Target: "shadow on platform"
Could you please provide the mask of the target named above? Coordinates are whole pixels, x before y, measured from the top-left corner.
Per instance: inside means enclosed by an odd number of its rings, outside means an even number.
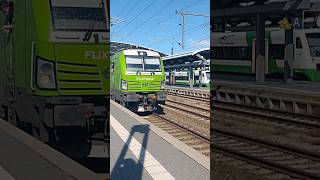
[[[111,179],[116,180],[124,179],[137,180],[141,180],[143,175],[144,168],[143,165],[145,158],[150,128],[149,130],[149,125],[134,125],[131,130],[128,138],[125,144],[120,153],[120,155],[116,162],[114,167],[111,172]],[[130,158],[126,158],[126,155],[129,150],[130,143],[131,143],[135,133],[139,133],[143,134],[143,141],[141,145],[142,147],[139,156],[139,158],[136,162],[135,160]]]

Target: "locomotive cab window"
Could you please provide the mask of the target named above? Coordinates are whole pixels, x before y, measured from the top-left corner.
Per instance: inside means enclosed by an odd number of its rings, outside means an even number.
[[[161,66],[160,59],[159,57],[135,56],[126,56],[126,70],[129,71],[138,72],[136,71],[142,72],[140,71],[152,72],[161,71]]]
[[[94,31],[107,31],[106,18],[103,1],[99,0],[92,0],[88,1],[82,0],[81,1],[77,0],[71,0],[67,1],[61,0],[51,0],[51,9],[53,26],[55,30],[70,31],[70,30],[75,31],[87,31],[89,27]]]
[[[311,57],[320,57],[320,33],[308,33],[307,36],[308,43],[310,48],[310,53]]]
[[[302,45],[301,40],[298,36],[296,39],[296,48],[298,49],[302,49],[303,48]]]
[[[156,57],[145,57],[144,60],[144,70],[147,71],[161,71],[160,66],[160,59]]]
[[[126,70],[129,71],[137,72],[138,71],[143,71],[143,62],[141,58],[137,57],[133,57],[127,56],[126,59]]]

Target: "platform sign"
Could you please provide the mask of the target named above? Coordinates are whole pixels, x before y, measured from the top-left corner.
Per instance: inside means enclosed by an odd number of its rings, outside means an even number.
[[[303,26],[303,21],[301,17],[293,17],[291,23],[292,21],[291,25],[292,23],[292,28],[297,29],[301,29]]]
[[[287,30],[291,29],[291,25],[286,17],[284,18],[280,21],[280,28],[287,29]]]
[[[211,26],[211,31],[214,32],[223,32],[223,25],[221,24],[216,23],[212,23]]]

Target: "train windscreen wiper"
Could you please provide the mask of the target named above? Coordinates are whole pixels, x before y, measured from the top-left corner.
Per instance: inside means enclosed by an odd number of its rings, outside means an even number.
[[[88,41],[90,40],[94,29],[96,24],[97,24],[99,12],[99,10],[104,8],[105,5],[104,4],[103,0],[100,1],[102,2],[100,2],[97,10],[96,10],[94,22],[90,23],[90,24],[83,39],[83,41]]]

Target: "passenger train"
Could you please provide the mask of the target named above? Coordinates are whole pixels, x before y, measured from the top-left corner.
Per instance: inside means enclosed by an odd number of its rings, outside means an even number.
[[[213,33],[211,41],[212,59],[215,72],[250,73],[255,73],[255,32],[246,32],[235,32]],[[294,47],[293,64],[294,77],[305,78],[312,81],[320,81],[320,28],[311,28],[309,29],[294,29],[293,32]],[[265,42],[266,46],[266,56],[265,73],[268,75],[279,74],[283,74],[285,54],[285,30],[280,28],[272,27],[274,28],[267,28],[266,31]]]
[[[195,70],[193,72],[193,76],[194,82],[193,80],[193,85],[197,86],[208,87],[210,86],[210,69],[209,71],[208,69],[203,71]],[[189,75],[187,71],[176,71],[174,72],[175,80],[174,85],[186,85],[186,86],[190,84],[189,81]],[[166,84],[170,84],[169,76],[169,72],[165,72],[166,80]],[[200,72],[200,77],[199,75]]]

